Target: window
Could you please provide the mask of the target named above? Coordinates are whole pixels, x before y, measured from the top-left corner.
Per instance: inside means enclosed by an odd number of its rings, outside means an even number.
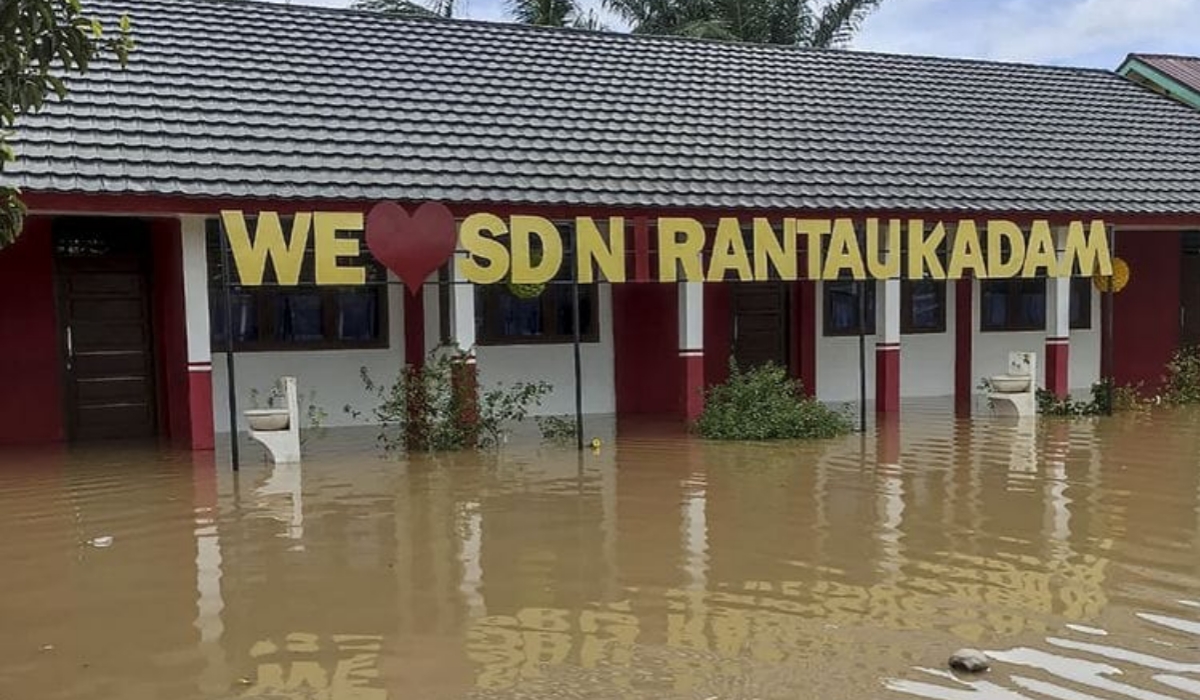
[[[867,335],[875,333],[875,317],[876,283],[872,281],[859,282],[852,280],[838,280],[824,283],[824,335],[831,336],[859,335],[860,329],[860,311],[859,290],[865,289],[866,322],[861,331]]]
[[[900,329],[902,334],[943,333],[946,329],[946,284],[944,280],[936,280],[929,278],[900,279]],[[946,235],[936,249],[935,256],[944,270],[948,262],[948,249],[953,236],[948,230]],[[901,238],[901,268],[904,274],[908,273],[911,260],[908,248],[908,236]],[[931,221],[925,224],[925,235],[931,234],[937,224]]]
[[[941,280],[902,280],[900,284],[901,302],[901,333],[906,334],[939,333],[946,331],[946,283]]]
[[[1070,302],[1070,313],[1069,328],[1074,329],[1090,329],[1092,325],[1092,284],[1090,278],[1077,277],[1071,279]]]
[[[901,304],[901,332],[905,334],[939,333],[946,331],[946,311],[945,282],[938,280],[900,280]],[[858,284],[850,279],[825,283],[825,336],[858,335]],[[876,281],[866,281],[867,321],[864,334],[875,334],[876,300]]]
[[[574,250],[573,228],[567,223],[559,223],[558,227],[563,237],[564,249],[563,262],[555,279],[541,288],[540,292],[526,297],[515,294],[506,283],[476,286],[476,330],[477,342],[482,345],[499,345],[573,342],[574,336],[573,290]],[[581,340],[585,342],[597,342],[599,324],[597,284],[579,285],[580,328]],[[535,257],[539,254],[536,246],[532,252]]]
[[[1014,278],[998,280],[982,280],[980,303],[981,331],[1044,331],[1046,327],[1046,278]],[[1071,329],[1086,329],[1091,327],[1091,278],[1077,277],[1071,279],[1069,324]]]
[[[1044,330],[1046,302],[1045,298],[1046,278],[1013,278],[1008,279],[980,281],[981,297],[980,303],[981,329],[985,331],[1023,331]]]
[[[223,263],[220,253],[220,223],[212,220],[207,228],[211,339],[214,350],[221,351],[226,348],[226,329],[228,310],[232,305],[232,325],[235,351],[298,350],[375,348],[387,347],[387,271],[365,251],[357,260],[339,260],[344,265],[361,265],[367,269],[367,285],[344,287],[315,287],[313,253],[311,246],[306,252],[298,287],[276,287],[275,269],[268,263],[264,276],[264,287],[233,287],[230,291],[231,304],[227,304],[223,280]],[[285,230],[290,230],[290,221],[284,221]]]

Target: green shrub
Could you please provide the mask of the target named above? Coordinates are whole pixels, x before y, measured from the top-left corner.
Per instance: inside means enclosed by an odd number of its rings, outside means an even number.
[[[455,382],[455,374],[468,371],[464,353],[451,346],[444,346],[431,351],[420,369],[406,364],[393,384],[375,382],[365,367],[360,369],[360,377],[366,391],[377,399],[378,403],[371,411],[371,416],[379,427],[377,442],[387,453],[401,449],[435,451],[495,447],[505,441],[511,424],[521,422],[552,388],[548,382],[501,384],[480,394],[472,378]],[[357,418],[362,414],[348,405],[343,410]]]
[[[1200,346],[1184,346],[1175,351],[1166,366],[1165,389],[1164,399],[1168,402],[1174,404],[1191,404],[1200,403]]]
[[[577,434],[575,416],[541,416],[534,419],[544,441],[555,443],[565,443],[575,440]]]
[[[1105,414],[1104,406],[1108,405],[1107,396],[1099,402],[1095,401],[1101,382],[1098,382],[1092,386],[1093,399],[1088,401],[1076,401],[1069,397],[1060,397],[1049,391],[1040,388],[1036,389],[1037,412],[1042,415],[1055,416],[1088,416]]]
[[[735,363],[730,362],[730,377],[725,383],[710,387],[706,392],[704,409],[695,427],[704,438],[720,440],[761,440],[835,437],[851,432],[853,424],[847,415],[833,410],[816,400],[805,396],[800,383],[789,377],[785,369],[770,363],[742,372]]]
[[[1054,416],[1084,416],[1107,415],[1114,412],[1137,411],[1147,410],[1155,401],[1142,396],[1141,385],[1114,386],[1112,378],[1104,378],[1092,384],[1090,389],[1091,399],[1086,401],[1077,401],[1068,397],[1060,398],[1048,391],[1039,388],[1036,392],[1038,414]]]

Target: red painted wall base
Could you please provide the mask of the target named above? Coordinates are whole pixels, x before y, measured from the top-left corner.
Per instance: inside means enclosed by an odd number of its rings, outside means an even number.
[[[883,414],[899,413],[900,404],[900,344],[876,344],[876,372],[875,379],[876,397],[876,413]]]
[[[1066,397],[1069,393],[1069,338],[1048,338],[1045,347],[1045,384],[1046,390],[1059,397]]]
[[[1118,232],[1115,255],[1127,261],[1131,272],[1127,286],[1115,295],[1114,320],[1113,376],[1118,385],[1142,384],[1147,391],[1157,391],[1161,386],[1166,364],[1179,343],[1180,311],[1181,243],[1179,232]]]
[[[188,376],[190,428],[190,447],[196,451],[205,451],[214,449],[215,438],[214,429],[211,365],[198,364],[189,368]]]
[[[0,444],[56,442],[64,438],[60,360],[50,219],[31,216],[26,222],[24,231],[14,244],[0,250],[0,347],[5,355],[0,367]]]
[[[676,369],[678,352],[677,292],[673,284],[625,284],[612,286],[616,411],[619,416],[640,415],[676,415],[680,412],[681,372]]]

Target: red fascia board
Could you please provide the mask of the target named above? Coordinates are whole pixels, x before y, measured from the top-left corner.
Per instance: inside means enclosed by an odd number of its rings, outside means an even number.
[[[537,215],[552,219],[562,219],[580,216],[602,217],[613,216],[640,217],[676,216],[708,221],[723,216],[735,215],[741,218],[790,216],[804,218],[870,217],[911,219],[916,218],[938,221],[1005,219],[1019,223],[1045,219],[1056,225],[1078,220],[1088,221],[1098,219],[1117,226],[1200,227],[1200,213],[1164,214],[1134,214],[1082,212],[981,211],[975,210],[844,210],[691,208],[578,206],[515,204],[482,202],[478,203],[445,203],[458,217],[477,212],[486,212],[504,216],[515,214]],[[285,214],[301,211],[368,211],[377,201],[331,199],[311,200],[214,198],[160,195],[104,194],[82,194],[26,191],[22,196],[31,214],[125,214],[151,217],[187,214],[213,215],[222,210],[273,211]],[[420,202],[401,202],[402,206],[418,206]]]

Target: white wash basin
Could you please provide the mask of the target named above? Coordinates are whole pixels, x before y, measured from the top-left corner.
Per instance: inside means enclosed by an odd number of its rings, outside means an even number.
[[[278,431],[287,430],[289,426],[289,411],[285,409],[254,409],[243,412],[251,430],[260,431]]]
[[[997,393],[1020,393],[1028,391],[1032,380],[1032,376],[1026,376],[1006,374],[990,377],[990,384],[993,391]]]

